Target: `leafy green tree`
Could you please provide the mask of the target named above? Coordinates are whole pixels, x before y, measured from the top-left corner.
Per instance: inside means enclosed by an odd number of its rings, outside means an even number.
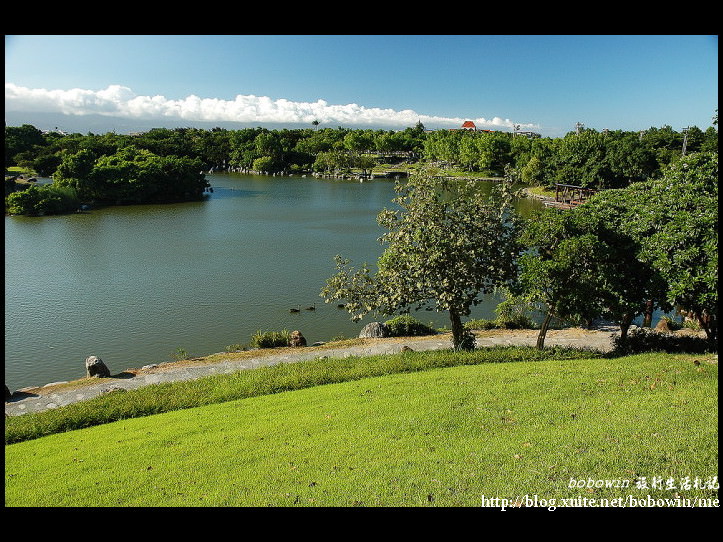
[[[545,209],[526,221],[520,242],[528,249],[519,259],[518,277],[511,290],[516,297],[532,305],[542,305],[545,315],[537,338],[537,348],[543,349],[547,331],[553,318],[570,321],[590,321],[600,313],[600,306],[592,294],[602,287],[602,278],[599,274],[597,260],[604,245],[595,234],[583,231],[574,223],[572,212],[555,209]]]
[[[54,174],[54,184],[71,187],[75,189],[81,198],[85,200],[90,200],[94,199],[94,190],[91,175],[95,164],[96,156],[90,151],[85,149],[74,153],[65,153]]]
[[[522,182],[531,185],[541,185],[544,181],[544,170],[542,162],[538,157],[534,156],[529,159],[529,160],[521,169],[520,174]]]
[[[680,159],[667,168],[662,178],[633,184],[626,188],[600,192],[584,205],[570,211],[546,210],[541,217],[528,221],[522,241],[530,250],[520,258],[519,288],[528,298],[546,304],[548,315],[568,319],[608,318],[620,323],[623,343],[632,319],[645,311],[647,301],[666,311],[679,307],[699,321],[712,343],[716,342],[717,330],[718,278],[717,153],[697,153]],[[544,322],[537,345],[543,347],[546,328]]]
[[[393,200],[398,206],[396,210],[384,209],[378,216],[378,223],[388,231],[379,240],[387,246],[377,263],[377,271],[373,274],[366,264],[356,271],[350,265],[350,261],[337,256],[337,274],[328,279],[321,293],[326,302],[345,300],[347,309],[355,321],[373,311],[387,315],[410,307],[449,312],[454,349],[474,349],[473,337],[463,328],[461,318],[469,315],[471,307],[480,301],[478,296],[490,293],[514,276],[514,261],[518,253],[517,232],[517,218],[511,208],[509,191],[500,184],[487,201],[474,183],[454,183],[434,177],[429,170],[412,176],[407,183],[396,185],[397,197]]]
[[[476,140],[477,149],[479,154],[477,169],[482,170],[490,170],[498,173],[503,171],[505,166],[511,162],[511,134],[497,131],[495,132],[481,134]]]
[[[345,149],[354,154],[358,154],[375,148],[374,139],[371,132],[363,130],[355,130],[349,132],[344,138],[343,142]]]
[[[667,285],[666,300],[670,305],[683,309],[698,321],[712,342],[717,341],[718,282],[718,153],[695,153],[687,155],[666,168],[662,178],[653,182],[630,186],[630,199],[638,200],[647,211],[631,218],[636,226],[636,232],[642,244],[641,258],[654,266]]]
[[[451,164],[455,164],[459,163],[459,147],[461,136],[460,132],[454,131],[438,130],[429,134],[425,140],[424,145],[424,159],[431,161],[437,161],[435,160],[445,161]]]
[[[74,189],[49,185],[43,185],[39,186],[33,185],[22,191],[14,192],[6,197],[6,210],[9,214],[34,216],[59,214],[77,211],[79,204],[79,200]]]
[[[253,161],[252,168],[255,171],[269,173],[278,172],[280,169],[279,165],[275,158],[271,156],[261,156]]]
[[[96,159],[90,151],[85,150],[66,156],[58,168],[54,177],[54,184],[74,188],[81,200],[103,203],[120,204],[171,201],[182,201],[200,198],[208,184],[202,172],[202,164],[200,160],[183,157],[172,156],[160,157],[147,150],[129,146],[110,156],[102,156]]]
[[[509,150],[511,163],[517,168],[519,169],[525,166],[531,158],[531,155],[533,140],[527,137],[521,136],[513,136],[510,142],[510,148]]]
[[[33,185],[24,190],[16,191],[5,197],[6,213],[13,215],[25,215],[36,216],[41,214],[41,203],[43,195],[39,187]]]
[[[659,169],[658,164],[653,151],[645,146],[636,133],[632,132],[616,132],[608,134],[605,138],[605,161],[606,167],[603,171],[608,175],[599,179],[600,188],[622,188],[634,182],[646,181],[657,173]]]
[[[718,148],[718,133],[716,129],[712,127],[707,128],[704,134],[704,139],[701,145],[701,152],[717,152]]]
[[[15,156],[21,152],[30,151],[37,147],[42,147],[48,144],[40,130],[30,124],[25,124],[19,127],[5,127],[5,167],[15,165]]]
[[[277,133],[272,131],[265,130],[256,137],[254,141],[256,151],[258,157],[265,156],[269,156],[273,158],[279,158],[282,152],[282,148]]]
[[[463,168],[469,171],[476,171],[479,169],[480,159],[480,151],[478,147],[478,143],[479,137],[474,132],[464,132],[459,140],[458,149],[458,156],[456,162]]]
[[[583,130],[579,134],[571,133],[560,139],[556,147],[555,162],[555,182],[581,186],[589,188],[603,188],[605,179],[609,176],[607,163],[605,161],[605,144],[604,135],[593,130]]]

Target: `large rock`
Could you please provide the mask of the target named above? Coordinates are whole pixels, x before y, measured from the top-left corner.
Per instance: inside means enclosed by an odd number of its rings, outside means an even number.
[[[294,347],[302,347],[307,345],[307,341],[300,331],[296,330],[290,334],[289,342],[289,346]]]
[[[102,360],[102,359],[93,355],[86,358],[85,363],[87,375],[89,377],[111,377],[110,372],[108,368]]]
[[[385,324],[380,322],[371,322],[363,327],[359,335],[359,338],[382,338],[390,336],[390,331],[389,327]]]

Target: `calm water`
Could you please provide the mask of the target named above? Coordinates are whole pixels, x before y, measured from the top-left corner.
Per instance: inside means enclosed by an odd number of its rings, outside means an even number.
[[[207,175],[215,191],[206,201],[180,204],[116,207],[63,217],[5,217],[5,380],[11,390],[85,376],[84,357],[93,354],[101,357],[113,373],[152,363],[169,361],[179,347],[196,356],[223,351],[228,344],[247,343],[256,330],[300,329],[310,344],[338,336],[355,337],[370,317],[356,324],[334,304],[326,305],[318,295],[327,278],[335,272],[333,257],[339,253],[356,263],[374,263],[384,248],[376,240],[383,233],[376,223],[376,214],[395,197],[393,181],[360,182],[223,174]],[[448,326],[446,315],[423,311],[415,316],[423,321]],[[492,299],[476,307],[474,317],[491,317],[498,300]],[[518,204],[523,215],[540,203],[526,199]],[[301,305],[301,313],[288,312]],[[316,311],[303,310],[315,303]]]

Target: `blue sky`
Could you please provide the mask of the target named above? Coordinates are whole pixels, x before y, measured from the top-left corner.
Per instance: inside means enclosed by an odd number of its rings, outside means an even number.
[[[322,127],[406,128],[421,120],[428,129],[456,128],[463,120],[474,120],[479,128],[511,130],[514,124],[550,137],[562,136],[580,122],[588,128],[634,130],[670,125],[678,131],[691,124],[706,130],[718,106],[718,36],[540,35],[341,35],[131,35],[82,36],[11,35],[5,37],[6,123],[11,112],[14,120],[33,113],[59,113],[78,123],[87,115],[103,115],[112,130],[114,119],[161,121],[186,126],[194,122],[237,122],[252,126],[287,127],[310,126],[312,120],[319,120]]]

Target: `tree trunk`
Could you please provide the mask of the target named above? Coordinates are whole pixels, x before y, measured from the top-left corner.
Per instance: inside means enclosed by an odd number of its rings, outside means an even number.
[[[703,329],[711,346],[717,350],[717,321],[714,315],[711,315],[704,310],[694,314],[696,318]]]
[[[449,310],[449,314],[451,322],[453,347],[456,350],[458,350],[462,344],[464,328],[462,323],[460,314],[454,309],[450,308]]]
[[[540,329],[537,340],[536,347],[538,349],[544,349],[544,344],[546,333],[553,315],[549,309],[546,315]]]
[[[621,329],[620,342],[621,346],[624,346],[626,344],[628,331],[633,319],[633,314],[625,313],[622,317],[620,323],[620,331]]]
[[[646,307],[642,324],[642,327],[646,327],[650,328],[652,323],[653,307],[653,301],[649,299],[646,303]]]

